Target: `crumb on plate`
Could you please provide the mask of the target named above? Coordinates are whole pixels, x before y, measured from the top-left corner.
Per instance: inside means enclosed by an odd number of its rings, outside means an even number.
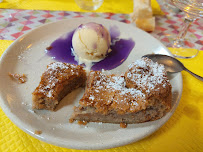
[[[18,74],[8,73],[9,76],[14,80],[18,81],[18,83],[23,83],[27,82],[27,76],[24,74],[20,75],[22,74]]]
[[[42,131],[38,130],[34,130],[36,131],[34,132],[37,136],[38,135],[42,134]]]

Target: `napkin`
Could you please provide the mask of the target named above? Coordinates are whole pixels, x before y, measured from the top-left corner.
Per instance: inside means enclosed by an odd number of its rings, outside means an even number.
[[[2,1],[4,2],[0,3],[0,8],[22,9],[41,10],[50,10],[54,11],[59,10],[67,11],[86,12],[85,10],[80,9],[77,5],[74,0],[4,0]],[[133,12],[133,0],[104,0],[104,1],[102,5],[98,10],[92,12],[101,12],[120,13],[124,13],[128,14]],[[156,0],[150,0],[152,1],[152,5],[153,13],[156,14],[161,14],[161,10]]]
[[[124,152],[126,151],[131,152],[173,152],[187,151],[194,152],[198,152],[202,151],[203,147],[203,94],[203,83],[186,72],[182,72],[183,80],[183,92],[181,100],[175,112],[169,120],[157,131],[153,134],[140,141],[125,146],[104,150],[87,150],[84,152],[113,152],[117,151]],[[0,108],[0,152],[15,152],[19,151],[30,152],[80,152],[80,150],[75,150],[71,149],[63,148],[46,143],[34,138],[21,130],[14,124],[10,120]],[[203,51],[201,51],[196,58],[190,59],[181,60],[187,68],[200,75],[203,76]],[[0,56],[4,51],[13,41],[0,40]]]

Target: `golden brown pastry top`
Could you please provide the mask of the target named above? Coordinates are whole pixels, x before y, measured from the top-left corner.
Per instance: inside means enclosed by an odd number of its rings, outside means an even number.
[[[131,64],[128,69],[125,73],[126,87],[131,88],[135,88],[142,91],[146,96],[148,98],[154,96],[158,97],[157,98],[161,97],[161,98],[166,95],[171,91],[171,86],[169,81],[167,77],[167,74],[163,65],[161,64],[156,63],[151,60],[147,58],[143,58],[140,60],[138,60]]]
[[[38,95],[45,96],[49,98],[53,98],[58,95],[59,92],[63,89],[64,83],[68,82],[67,80],[71,81],[73,79],[77,76],[85,73],[82,66],[71,64],[59,62],[54,62],[48,65],[46,71],[42,74],[40,83],[33,93],[33,94]]]
[[[84,107],[89,106],[95,107],[97,112],[102,112],[100,113],[106,114],[113,110],[120,114],[128,112],[136,112],[141,109],[145,109],[149,106],[151,106],[157,102],[157,98],[159,101],[160,99],[165,101],[167,106],[170,106],[171,100],[164,100],[164,97],[170,96],[171,92],[171,86],[165,72],[164,66],[153,62],[150,59],[144,58],[137,61],[130,65],[128,69],[123,76],[111,75],[106,75],[101,72],[97,71],[91,71],[88,78],[85,94],[80,101],[80,105]]]

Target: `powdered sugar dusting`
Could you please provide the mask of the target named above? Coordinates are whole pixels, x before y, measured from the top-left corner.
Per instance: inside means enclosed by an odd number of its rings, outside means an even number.
[[[147,58],[143,58],[141,59],[136,61],[130,65],[129,64],[129,69],[126,75],[128,80],[132,81],[133,84],[137,84],[135,85],[140,88],[145,88],[148,93],[152,90],[157,88],[158,89],[157,85],[163,85],[161,86],[166,87],[166,83],[170,81],[167,78],[165,69],[163,65],[156,63],[151,60]]]
[[[61,79],[57,79],[57,74],[60,73],[61,75],[66,74],[67,74],[67,71],[69,75],[74,75],[74,74],[78,75],[78,74],[77,70],[72,70],[75,69],[77,67],[76,65],[63,63],[61,62],[54,62],[48,65],[46,70],[43,74],[43,75],[47,75],[45,80],[42,81],[44,81],[43,85],[40,85],[39,88],[38,92],[40,92],[47,96],[49,98],[53,97],[53,89],[60,80]]]
[[[84,106],[92,106],[96,108],[98,112],[104,113],[108,113],[108,109],[117,111],[119,113],[126,111],[130,112],[134,112],[144,105],[146,101],[146,97],[144,93],[140,90],[136,88],[130,88],[126,87],[126,81],[124,76],[122,75],[107,75],[99,71],[91,71],[89,77],[89,81],[87,85],[86,92],[83,97],[80,101],[80,104]]]
[[[53,71],[57,70],[58,69],[63,69],[76,68],[76,65],[70,64],[66,64],[62,62],[55,62],[50,64],[49,64],[46,71],[50,70]]]
[[[138,96],[144,97],[145,96],[141,91],[134,88],[127,88],[126,85],[125,78],[122,76],[114,76],[108,77],[104,74],[100,73],[100,79],[95,82],[95,85],[96,89],[95,87],[96,92],[99,92],[99,90],[104,89],[106,89],[114,91],[118,91],[121,93],[119,94],[124,94],[128,93],[135,97]]]
[[[94,96],[90,96],[89,98],[90,100],[94,100],[96,98]]]

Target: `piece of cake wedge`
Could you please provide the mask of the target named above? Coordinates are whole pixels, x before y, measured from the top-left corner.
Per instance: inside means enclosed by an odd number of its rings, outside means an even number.
[[[129,66],[127,71],[122,75],[106,75],[99,71],[91,71],[87,79],[87,83],[85,92],[83,96],[79,102],[79,106],[74,108],[74,112],[70,118],[70,122],[73,122],[75,120],[86,122],[92,122],[115,123],[126,124],[139,123],[149,121],[156,120],[164,116],[171,108],[172,96],[171,89],[171,85],[168,80],[164,66],[154,62],[147,58],[143,58],[138,60],[130,65]]]
[[[48,65],[47,64],[47,68],[43,74],[42,74],[40,83],[39,84],[32,94],[33,108],[34,109],[41,109],[54,110],[61,100],[69,93],[75,89],[81,87],[85,86],[86,80],[86,73],[82,66],[78,65],[71,64],[59,62],[54,62]]]

